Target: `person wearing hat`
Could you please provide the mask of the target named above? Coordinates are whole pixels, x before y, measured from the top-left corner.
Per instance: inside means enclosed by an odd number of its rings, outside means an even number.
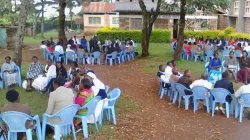
[[[89,76],[91,81],[92,81],[92,90],[94,91],[94,95],[96,96],[100,96],[102,100],[103,99],[107,98],[107,94],[105,90],[105,85],[98,79],[94,73],[90,72],[89,73],[88,71],[87,76]]]

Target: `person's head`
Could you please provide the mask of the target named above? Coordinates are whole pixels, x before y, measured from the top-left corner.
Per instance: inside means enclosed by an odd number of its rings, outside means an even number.
[[[174,65],[170,62],[171,61],[167,62],[167,66],[173,67],[172,66]]]
[[[208,74],[206,73],[202,73],[201,78],[201,79],[206,80],[208,80]]]
[[[174,60],[169,61],[173,64],[171,65],[176,65],[176,61]]]
[[[63,62],[62,64],[59,60],[56,64],[56,68],[60,69],[61,68],[63,67]]]
[[[46,41],[41,41],[41,45],[46,45]]]
[[[65,82],[65,78],[61,76],[58,76],[53,82],[53,87],[55,91],[58,87],[63,86],[64,86]]]
[[[238,43],[237,46],[241,48],[242,44],[240,43]]]
[[[92,86],[92,84],[89,78],[83,78],[80,83],[79,86],[79,90],[90,89]]]
[[[11,59],[11,57],[10,56],[6,56],[5,58],[5,62],[8,63],[10,63]]]
[[[192,43],[190,42],[188,42],[188,45],[192,45]]]
[[[129,44],[131,46],[134,44],[130,41]]]
[[[163,65],[159,65],[159,71],[164,72],[165,70],[164,66]]]
[[[48,66],[51,66],[53,62],[51,61],[53,60],[49,59],[47,61]]]
[[[234,52],[232,51],[230,51],[229,56],[231,58],[235,57],[234,56]]]
[[[176,75],[178,74],[178,72],[177,68],[173,68],[172,71],[173,74]]]
[[[78,67],[78,64],[75,62],[71,62],[70,66],[72,70],[73,69],[74,69]]]
[[[245,59],[248,55],[248,52],[244,50],[242,53],[242,55]]]
[[[214,58],[217,59],[219,58],[219,53],[217,52],[215,53],[214,54]]]
[[[83,36],[83,39],[85,39],[85,36]]]
[[[187,44],[187,41],[184,41],[184,44]]]
[[[222,78],[225,79],[229,79],[229,75],[228,71],[226,71],[222,73]]]
[[[193,45],[197,45],[197,43],[195,42],[193,42]]]
[[[38,57],[37,56],[33,56],[32,59],[34,63],[36,63],[38,59]]]
[[[56,45],[60,45],[60,44],[59,40]]]
[[[19,103],[20,102],[19,93],[15,90],[9,90],[6,94],[6,100],[7,98],[8,102],[15,103]]]
[[[191,70],[188,69],[184,71],[184,76],[191,77],[192,73],[191,74]]]
[[[76,38],[76,36],[73,36],[73,38]]]

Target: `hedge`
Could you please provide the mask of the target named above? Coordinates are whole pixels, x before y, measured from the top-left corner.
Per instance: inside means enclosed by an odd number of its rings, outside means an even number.
[[[243,33],[239,33],[235,31],[235,29],[231,27],[228,27],[224,30],[213,30],[197,31],[184,31],[184,35],[187,37],[194,36],[195,38],[199,38],[202,34],[205,39],[206,39],[208,35],[212,39],[216,37],[218,38],[223,37],[226,39],[229,39],[229,37],[233,37],[233,39],[246,38],[250,40],[250,34]]]
[[[128,38],[132,38],[133,40],[137,42],[141,42],[141,37],[142,31],[140,30],[126,30],[112,29],[108,29],[105,28],[98,30],[96,33],[98,37],[101,41],[104,41],[106,39],[115,39],[116,37],[120,39],[120,40],[124,40]],[[158,30],[153,30],[150,38],[150,42],[153,43],[163,43],[170,42],[171,36],[171,32],[168,30],[160,30],[156,29]]]

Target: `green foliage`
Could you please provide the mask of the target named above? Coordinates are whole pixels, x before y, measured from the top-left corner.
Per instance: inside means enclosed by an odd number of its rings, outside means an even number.
[[[104,27],[96,32],[96,33],[102,42],[103,41],[106,39],[115,39],[116,37],[122,40],[125,40],[127,38],[131,38],[135,41],[137,42],[141,42],[141,37],[142,31],[140,30],[119,30],[118,28],[114,27]],[[153,30],[150,38],[150,42],[153,43],[165,43],[170,42],[171,36],[171,32],[168,30],[162,30],[156,29],[158,30]]]
[[[232,27],[228,27],[224,30],[214,30],[198,31],[185,31],[184,33],[186,37],[195,36],[193,37],[197,38],[202,35],[203,35],[204,38],[207,38],[207,36],[210,36],[210,38],[215,38],[215,37],[219,38],[220,37],[225,37],[223,38],[227,39],[232,36],[235,39],[241,38],[245,38],[250,39],[250,34],[242,33],[238,33],[234,31],[236,30]]]

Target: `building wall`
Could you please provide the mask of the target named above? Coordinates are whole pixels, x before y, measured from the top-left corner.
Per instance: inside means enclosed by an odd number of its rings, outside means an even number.
[[[226,28],[228,24],[228,17],[223,15],[218,15],[218,19],[217,28],[218,30],[222,30]]]
[[[245,32],[250,34],[250,18],[245,18]]]

